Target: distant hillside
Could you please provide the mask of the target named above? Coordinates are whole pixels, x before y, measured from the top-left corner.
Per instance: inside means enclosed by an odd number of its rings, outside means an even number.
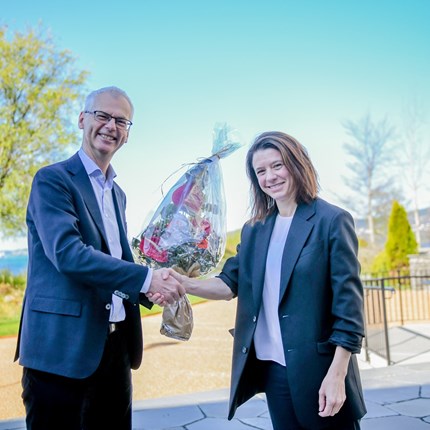
[[[421,246],[426,248],[430,248],[430,207],[421,209],[419,211],[421,225],[420,228],[421,242]],[[359,237],[366,239],[368,235],[367,228],[367,219],[355,219],[356,230]],[[414,228],[415,221],[413,212],[408,212],[408,218],[412,228]],[[383,239],[385,242],[385,233]]]
[[[421,238],[421,246],[424,248],[430,248],[430,207],[420,210],[421,230],[420,228]],[[240,240],[240,229],[227,233],[227,241],[225,255],[224,259],[236,254],[236,247]],[[354,218],[357,234],[362,239],[367,240],[368,236],[367,227],[367,220],[358,218]],[[408,218],[412,228],[414,225],[414,216],[412,212],[408,212]],[[386,227],[384,229],[384,235],[378,238],[381,242],[385,243]]]

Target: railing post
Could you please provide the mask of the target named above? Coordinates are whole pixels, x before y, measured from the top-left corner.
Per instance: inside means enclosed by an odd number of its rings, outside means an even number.
[[[404,323],[404,318],[403,299],[403,283],[402,279],[399,273],[399,276],[397,280],[398,290],[399,298],[400,314],[400,318],[401,324],[403,327]]]
[[[382,304],[383,310],[384,330],[386,349],[387,364],[390,365],[392,364],[390,354],[390,348],[388,330],[387,314],[386,310],[385,295],[385,288],[384,279],[380,279],[381,284]]]
[[[365,330],[364,342],[365,360],[366,362],[370,363],[370,356],[369,351],[368,338],[367,325],[368,323],[365,317],[364,332]]]

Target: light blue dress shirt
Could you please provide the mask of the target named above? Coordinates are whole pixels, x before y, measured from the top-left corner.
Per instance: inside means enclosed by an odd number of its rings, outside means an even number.
[[[121,259],[122,255],[122,248],[120,242],[120,237],[119,228],[116,215],[112,192],[113,184],[116,173],[111,165],[107,168],[106,177],[97,165],[85,152],[81,147],[78,153],[91,182],[102,217],[105,231],[111,256]],[[114,322],[124,321],[125,317],[125,310],[122,299],[116,295],[112,295],[112,302],[109,321]],[[152,270],[149,269],[143,286],[140,292],[147,293],[152,277]]]

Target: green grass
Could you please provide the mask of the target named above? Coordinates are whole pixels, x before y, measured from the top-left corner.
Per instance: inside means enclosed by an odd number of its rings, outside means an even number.
[[[19,327],[19,318],[10,318],[8,319],[1,319],[0,322],[0,337],[9,336],[13,336],[17,335]]]

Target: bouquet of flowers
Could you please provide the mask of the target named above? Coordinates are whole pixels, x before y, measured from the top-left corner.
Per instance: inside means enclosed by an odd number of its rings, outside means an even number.
[[[223,183],[219,160],[230,154],[240,147],[234,136],[233,131],[226,125],[215,125],[212,155],[191,165],[164,197],[148,224],[138,236],[132,239],[131,245],[136,261],[153,268],[169,267],[184,275],[195,277],[206,275],[215,268],[222,258],[225,250],[226,236],[226,212]],[[183,340],[189,339],[192,329],[192,309],[185,295],[177,304],[164,307],[161,333],[167,336]]]

